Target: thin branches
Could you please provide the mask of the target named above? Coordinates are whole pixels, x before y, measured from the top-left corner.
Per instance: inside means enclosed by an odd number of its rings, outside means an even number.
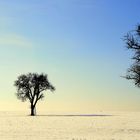
[[[127,73],[125,77],[128,80],[133,80],[135,85],[139,87],[140,87],[140,25],[138,25],[136,30],[133,32],[128,33],[126,34],[128,35],[124,36],[124,40],[126,44],[126,47],[131,50],[134,51],[134,56],[131,58],[135,61],[134,62],[127,71]]]

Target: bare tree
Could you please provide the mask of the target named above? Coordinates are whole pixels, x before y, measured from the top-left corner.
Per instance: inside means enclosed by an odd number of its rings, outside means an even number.
[[[55,89],[56,88],[52,85],[51,84],[48,80],[47,75],[42,73],[42,74],[33,73],[29,73],[25,75],[25,74],[19,76],[15,82],[14,83],[14,84],[17,88],[17,92],[16,94],[18,99],[22,100],[23,102],[27,100],[29,100],[29,101],[31,105],[31,115],[34,116],[35,114],[35,110],[37,102],[41,99],[44,98],[44,94],[43,92],[47,90],[49,90],[54,91]]]
[[[129,80],[133,80],[133,82],[134,82],[136,86],[140,87],[140,24],[138,25],[137,25],[136,29],[128,33],[127,34],[124,38],[125,44],[126,42],[126,47],[134,52],[134,54],[132,58],[134,61],[134,62],[130,67],[128,70],[126,75],[125,78]]]

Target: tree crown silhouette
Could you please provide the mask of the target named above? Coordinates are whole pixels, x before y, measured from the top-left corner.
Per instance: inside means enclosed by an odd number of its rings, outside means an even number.
[[[127,34],[124,38],[125,43],[127,48],[133,51],[134,53],[133,57],[131,58],[135,61],[134,62],[127,71],[126,77],[125,75],[124,77],[129,80],[133,80],[134,84],[138,87],[140,87],[140,24],[138,25],[137,25],[136,29],[128,33]]]
[[[42,74],[33,73],[29,73],[25,75],[25,74],[20,75],[14,83],[14,84],[17,88],[17,92],[16,94],[18,99],[22,100],[23,102],[27,100],[29,100],[31,105],[31,115],[35,115],[35,108],[37,103],[40,99],[44,98],[44,92],[42,91],[49,90],[54,91],[55,89],[55,88],[48,80],[48,79],[47,75],[42,73]]]

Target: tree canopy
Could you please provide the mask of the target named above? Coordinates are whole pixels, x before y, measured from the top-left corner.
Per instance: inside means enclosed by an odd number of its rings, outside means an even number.
[[[54,91],[55,89],[55,88],[48,80],[48,79],[47,75],[42,73],[43,74],[31,73],[27,73],[29,74],[24,74],[20,75],[14,83],[14,84],[17,88],[17,92],[16,94],[18,99],[22,100],[23,102],[27,100],[29,100],[29,101],[31,105],[31,115],[35,115],[35,108],[37,103],[40,99],[44,98],[44,91],[49,90]]]
[[[127,33],[127,34],[124,38],[124,39],[126,46],[128,49],[133,51],[134,53],[133,57],[131,58],[135,61],[133,63],[127,71],[127,73],[125,77],[125,78],[129,80],[133,80],[133,82],[134,82],[136,86],[140,87],[140,24],[138,25],[137,25],[136,29],[132,31]]]

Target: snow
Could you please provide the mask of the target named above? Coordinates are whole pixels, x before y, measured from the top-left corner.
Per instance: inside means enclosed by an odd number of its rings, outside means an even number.
[[[46,114],[35,116],[30,116],[25,112],[0,112],[0,140],[139,140],[140,138],[140,112],[112,112],[102,113],[94,115],[61,115],[44,115]]]

